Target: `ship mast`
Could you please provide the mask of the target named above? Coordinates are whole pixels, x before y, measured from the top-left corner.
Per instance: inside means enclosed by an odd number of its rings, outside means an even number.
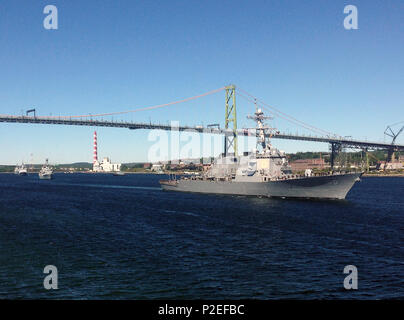
[[[268,130],[271,134],[269,135],[272,136],[272,131],[275,130],[271,127],[265,125],[265,120],[269,119],[273,119],[272,117],[268,116],[264,116],[264,114],[261,108],[258,108],[255,98],[255,111],[254,115],[250,116],[247,116],[247,118],[254,120],[256,123],[257,143],[256,141],[257,151],[258,152],[259,145],[262,148],[261,153],[265,153],[271,149],[270,139],[269,138],[267,139],[265,134]]]

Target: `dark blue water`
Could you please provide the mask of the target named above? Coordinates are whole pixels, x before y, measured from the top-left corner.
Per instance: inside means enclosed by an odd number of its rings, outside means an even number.
[[[57,298],[80,299],[86,298],[139,299],[169,298],[188,299],[250,298],[263,299],[291,298],[368,299],[404,298],[404,178],[365,178],[354,187],[345,202],[314,202],[162,192],[157,182],[162,176],[141,174],[121,176],[78,174],[57,174],[53,181],[40,181],[36,175],[22,177],[0,173],[0,298]],[[47,291],[43,287],[43,268],[47,265],[56,265],[59,273],[59,289]],[[345,265],[354,265],[358,268],[359,290],[347,291],[343,286]]]

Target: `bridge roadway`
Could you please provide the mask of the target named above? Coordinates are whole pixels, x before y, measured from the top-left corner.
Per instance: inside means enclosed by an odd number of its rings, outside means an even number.
[[[126,128],[133,130],[138,129],[154,129],[167,130],[190,131],[202,133],[214,134],[233,135],[232,130],[216,128],[208,128],[200,126],[182,126],[176,127],[166,124],[139,123],[119,121],[89,120],[84,120],[80,118],[54,117],[41,117],[0,115],[0,122],[12,123],[68,125],[87,126],[103,127]],[[271,139],[281,139],[296,140],[328,143],[343,146],[348,148],[376,150],[390,149],[392,148],[396,151],[404,151],[404,145],[401,145],[377,142],[350,139],[345,137],[333,136],[324,136],[296,135],[277,132],[273,135]],[[239,129],[237,132],[238,135],[247,136],[254,136],[254,129]]]

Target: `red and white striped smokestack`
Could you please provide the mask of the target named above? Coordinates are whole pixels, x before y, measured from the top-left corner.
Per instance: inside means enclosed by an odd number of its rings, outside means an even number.
[[[95,130],[94,133],[94,141],[93,158],[93,164],[94,164],[98,161],[97,144],[97,134]]]

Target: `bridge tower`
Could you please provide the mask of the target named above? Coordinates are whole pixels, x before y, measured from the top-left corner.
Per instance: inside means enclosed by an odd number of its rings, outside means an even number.
[[[334,168],[336,157],[341,150],[342,150],[342,146],[341,143],[333,142],[330,145],[331,156],[330,161],[331,170],[332,170],[333,172]]]
[[[369,152],[368,148],[365,148],[366,156],[366,172],[369,172],[370,168],[369,163]]]
[[[226,156],[232,151],[236,157],[238,155],[237,125],[236,104],[235,91],[236,87],[234,85],[230,85],[225,88],[225,129],[231,129],[233,133],[226,133],[225,135],[224,148],[224,152]]]

